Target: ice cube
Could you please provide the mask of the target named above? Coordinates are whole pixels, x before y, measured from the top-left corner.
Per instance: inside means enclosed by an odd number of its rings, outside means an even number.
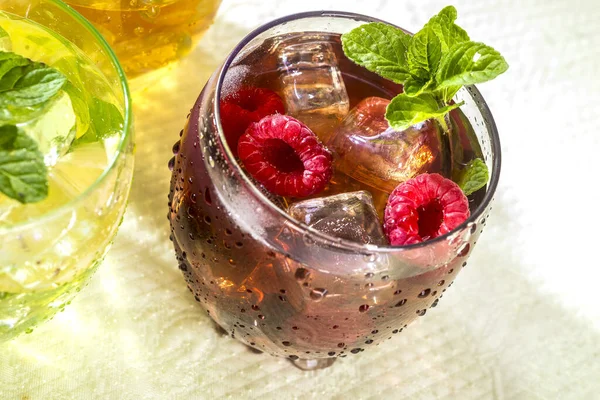
[[[385,113],[389,100],[377,97],[370,97],[363,100],[353,108],[326,144],[336,153],[335,168],[368,185],[390,193],[397,185],[421,173],[434,172],[449,176],[451,164],[448,146],[437,123],[428,121],[415,125],[403,131],[394,131],[385,119]]]
[[[302,121],[325,142],[333,130],[349,111],[349,99],[332,45],[323,36],[315,35],[292,36],[278,44],[278,59],[282,88],[282,92],[286,106],[287,113]]]
[[[292,204],[288,211],[291,216],[298,220],[315,229],[336,237],[365,244],[383,245],[387,243],[370,194],[365,191],[358,191],[331,196],[307,200]]]
[[[55,165],[59,158],[66,153],[75,137],[76,131],[74,128],[76,123],[76,118],[70,98],[65,92],[60,92],[57,97],[43,114],[37,118],[24,124],[22,127],[26,133],[36,141],[40,150],[44,156],[44,161],[47,166],[51,166]]]

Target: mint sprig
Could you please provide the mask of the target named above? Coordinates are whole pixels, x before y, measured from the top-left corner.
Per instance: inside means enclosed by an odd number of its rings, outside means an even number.
[[[401,130],[428,119],[437,118],[445,128],[444,115],[455,107],[451,102],[452,98],[462,86],[489,81],[507,70],[508,65],[502,56],[492,48],[484,44],[470,41],[468,34],[454,22],[458,16],[454,6],[448,6],[435,16],[418,32],[412,37],[400,29],[381,23],[371,23],[362,25],[343,35],[341,39],[344,52],[349,59],[373,72],[404,86],[404,93],[395,98],[386,114],[389,124],[396,129]],[[433,101],[437,102],[437,107],[433,107]]]
[[[412,36],[399,29],[383,23],[370,23],[362,25],[341,36],[343,50],[346,56],[355,63],[387,79],[403,85],[404,92],[392,99],[387,108],[385,117],[391,127],[400,131],[418,123],[431,119],[437,119],[447,135],[451,133],[445,115],[463,104],[451,102],[453,98],[463,85],[476,84],[491,80],[508,70],[508,64],[498,51],[482,43],[472,41],[466,31],[455,24],[457,12],[454,6],[447,6],[429,20],[422,29]],[[460,171],[456,180],[467,196],[485,186],[489,178],[489,173],[486,165],[481,159],[474,159]]]
[[[51,104],[67,80],[61,72],[42,63],[33,61],[12,52],[0,51],[0,193],[23,203],[29,203],[41,201],[48,196],[48,187],[47,168],[44,162],[44,157],[40,150],[36,141],[23,132],[19,125],[27,122],[42,114]],[[6,32],[2,30],[0,34],[0,40]]]
[[[22,203],[30,203],[42,200],[48,195],[48,187],[47,170],[42,154],[39,150],[36,142],[14,125],[2,125],[0,129],[0,192]]]

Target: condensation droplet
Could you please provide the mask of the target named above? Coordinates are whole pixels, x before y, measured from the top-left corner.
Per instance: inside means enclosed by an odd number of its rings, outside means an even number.
[[[160,13],[160,7],[156,6],[151,6],[151,7],[147,9],[144,11],[144,15],[148,18],[153,19],[157,17]]]
[[[468,243],[466,243],[459,249],[458,254],[459,257],[463,257],[467,255],[469,252],[470,248],[470,244]]]
[[[176,155],[179,153],[180,149],[180,141],[178,141],[173,145],[172,150],[173,154]]]
[[[359,312],[366,312],[370,307],[369,305],[365,304],[364,304],[359,307]]]
[[[378,259],[378,255],[373,253],[369,254],[365,254],[363,255],[363,259],[367,262],[376,262]]]
[[[327,294],[327,290],[323,288],[318,288],[311,290],[311,291],[309,295],[311,299],[315,301],[319,301],[323,299]]]
[[[298,280],[304,280],[309,276],[310,272],[306,269],[301,267],[302,268],[298,268],[295,273],[295,278]]]
[[[315,242],[313,238],[308,234],[305,234],[303,237],[304,243],[308,246],[312,246]]]
[[[395,306],[396,307],[400,307],[406,304],[407,300],[408,299],[402,299],[402,300],[398,302]]]

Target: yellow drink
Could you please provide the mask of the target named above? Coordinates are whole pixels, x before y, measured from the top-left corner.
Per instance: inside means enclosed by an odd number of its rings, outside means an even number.
[[[153,1],[131,0],[116,1],[112,0],[67,0],[68,3],[92,23],[104,36],[113,48],[128,77],[132,78],[142,73],[156,69],[182,57],[190,51],[213,21],[221,0],[163,0]]]
[[[48,170],[48,197],[38,202],[23,204],[0,192],[0,342],[32,329],[34,325],[51,317],[65,306],[88,280],[105,254],[122,218],[131,181],[133,163],[126,88],[105,72],[110,70],[107,55],[93,52],[94,60],[66,38],[32,21],[7,12],[0,12],[0,26],[4,35],[0,40],[0,50],[17,54],[35,61],[43,62],[63,73],[69,81],[43,113],[16,125],[37,142]],[[48,15],[48,9],[53,9],[53,19],[64,15],[63,28],[81,37],[81,26],[67,19],[69,11],[52,2],[39,1],[30,4],[29,15]]]

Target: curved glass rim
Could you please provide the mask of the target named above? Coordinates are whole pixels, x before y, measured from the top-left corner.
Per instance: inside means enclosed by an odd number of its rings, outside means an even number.
[[[262,33],[281,24],[303,19],[323,17],[343,18],[361,22],[380,22],[397,27],[393,24],[376,18],[351,12],[333,11],[309,11],[285,16],[271,21],[255,29],[245,36],[231,52],[220,69],[215,90],[216,94],[214,98],[215,121],[218,129],[218,138],[224,151],[228,163],[234,167],[246,186],[250,188],[252,194],[271,210],[283,218],[293,227],[303,233],[308,233],[315,238],[319,239],[328,246],[348,251],[371,254],[378,253],[390,253],[423,248],[449,239],[454,234],[467,228],[479,218],[492,200],[498,185],[501,165],[501,148],[497,128],[490,110],[478,89],[473,85],[466,86],[467,91],[480,111],[482,115],[491,138],[492,162],[492,175],[482,202],[466,221],[453,230],[439,237],[416,244],[401,246],[362,244],[347,240],[338,238],[316,230],[295,219],[274,204],[253,184],[234,157],[226,141],[221,124],[220,111],[219,107],[221,92],[226,73],[236,57],[250,41]]]
[[[29,219],[12,224],[0,226],[0,233],[4,233],[48,220],[70,208],[90,195],[104,180],[108,174],[112,171],[120,157],[129,138],[132,134],[132,113],[131,98],[126,76],[115,54],[110,46],[104,38],[89,21],[67,4],[60,0],[40,0],[50,3],[54,3],[67,14],[69,15],[88,31],[90,32],[100,46],[106,51],[112,66],[116,69],[124,99],[124,118],[122,134],[115,154],[109,165],[105,168],[100,176],[81,193],[69,201],[35,218]]]

